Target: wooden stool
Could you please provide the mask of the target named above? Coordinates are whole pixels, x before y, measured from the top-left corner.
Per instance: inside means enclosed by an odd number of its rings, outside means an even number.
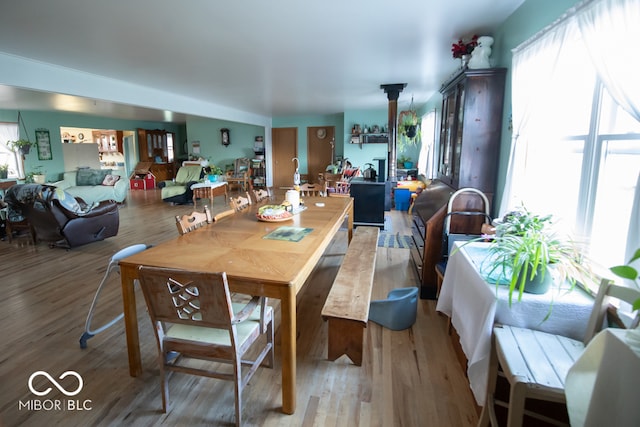
[[[35,231],[27,219],[17,222],[12,222],[7,217],[6,224],[6,232],[8,237],[9,243],[12,243],[13,235],[13,231],[28,230],[29,232],[30,239],[35,245],[36,241],[36,236]]]

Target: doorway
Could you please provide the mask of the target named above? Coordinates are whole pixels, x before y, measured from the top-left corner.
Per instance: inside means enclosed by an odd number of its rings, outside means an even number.
[[[335,154],[334,150],[335,146],[335,127],[331,126],[324,126],[322,127],[307,127],[307,134],[308,148],[307,167],[308,175],[310,183],[317,183],[319,174],[325,172],[327,166],[333,163]]]
[[[274,188],[289,187],[293,186],[293,177],[295,170],[295,162],[292,161],[292,158],[297,157],[297,128],[272,128],[272,160],[273,182]]]

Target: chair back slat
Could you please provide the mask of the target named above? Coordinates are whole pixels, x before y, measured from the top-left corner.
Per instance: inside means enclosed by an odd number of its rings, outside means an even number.
[[[258,203],[264,200],[266,200],[270,198],[270,193],[268,189],[253,189],[253,192],[256,203]]]
[[[320,196],[323,189],[323,186],[322,186],[318,184],[313,184],[305,183],[300,186],[300,191],[303,197],[304,196],[309,197]]]
[[[231,322],[233,315],[231,300],[227,279],[225,273],[203,273],[142,266],[139,271],[140,284],[153,322],[163,322],[208,327],[231,330]]]
[[[235,211],[238,212],[242,211],[248,208],[252,203],[251,199],[248,192],[245,192],[245,196],[241,196],[231,197],[230,200],[230,204]]]
[[[602,279],[600,285],[598,292],[595,298],[594,305],[587,327],[584,340],[585,345],[601,330],[604,324],[608,308],[612,299],[616,299],[631,304],[640,298],[640,290],[615,284],[610,279]],[[638,323],[638,314],[633,321],[631,326],[636,327]]]
[[[176,223],[178,231],[181,235],[188,233],[202,226],[213,222],[212,216],[208,206],[205,206],[203,213],[195,211],[189,214],[184,215],[180,216],[176,216]]]

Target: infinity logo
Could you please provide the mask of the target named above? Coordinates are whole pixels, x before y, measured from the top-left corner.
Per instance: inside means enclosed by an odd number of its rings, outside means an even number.
[[[83,379],[77,372],[73,371],[66,371],[59,377],[60,381],[70,375],[75,377],[78,381],[78,388],[75,390],[70,392],[65,389],[57,382],[47,372],[43,371],[36,371],[29,377],[28,386],[32,393],[38,396],[43,396],[49,394],[53,388],[50,387],[43,391],[39,391],[35,390],[33,386],[33,382],[34,378],[40,375],[45,377],[61,392],[67,396],[74,396],[78,394],[82,390],[83,386]]]

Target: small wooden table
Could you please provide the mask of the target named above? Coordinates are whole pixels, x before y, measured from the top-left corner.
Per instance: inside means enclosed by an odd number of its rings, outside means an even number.
[[[486,271],[484,261],[489,254],[490,243],[473,242],[462,246],[457,241],[448,261],[444,279],[437,303],[436,310],[450,317],[452,325],[459,336],[462,349],[467,359],[467,376],[478,405],[485,405],[491,343],[494,324],[500,324],[532,329],[563,336],[578,340],[583,339],[595,299],[577,287],[571,293],[561,289],[556,281],[546,294],[538,295],[525,293],[519,303],[515,297],[511,308],[508,302],[508,286],[496,287],[495,282],[489,283],[484,275]],[[553,302],[552,310],[549,318],[545,319]]]
[[[194,184],[190,187],[193,192],[193,199],[194,209],[196,205],[197,198],[209,198],[211,205],[213,205],[213,199],[215,196],[224,195],[226,204],[228,192],[227,194],[228,183],[225,181],[218,181],[216,182],[208,182],[198,183]]]
[[[231,291],[252,295],[280,299],[281,304],[282,408],[283,413],[294,414],[296,406],[296,298],[321,257],[342,225],[346,216],[348,220],[348,239],[351,240],[353,227],[353,199],[344,197],[336,198],[312,198],[305,198],[307,209],[296,215],[291,221],[276,223],[258,221],[255,216],[260,205],[253,204],[248,210],[225,217],[221,222],[208,225],[158,245],[120,261],[125,326],[130,375],[135,377],[142,373],[134,284],[140,265],[183,269],[193,271],[226,271]],[[266,235],[284,225],[313,229],[298,242],[263,239]],[[323,202],[319,207],[315,202]]]

